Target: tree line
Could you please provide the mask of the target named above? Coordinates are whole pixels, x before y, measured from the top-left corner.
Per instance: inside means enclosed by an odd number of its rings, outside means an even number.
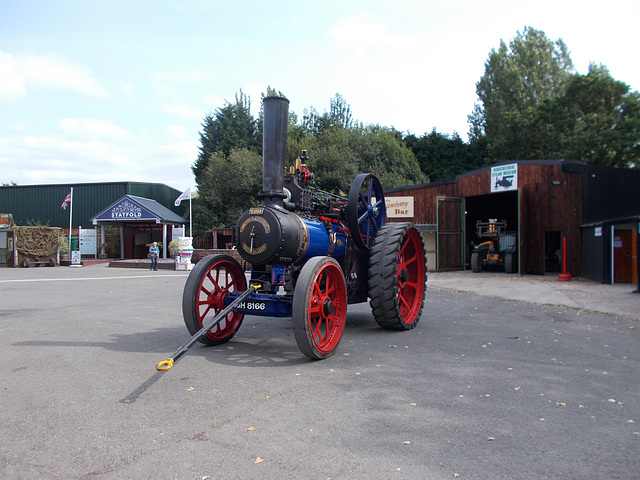
[[[364,125],[356,120],[347,101],[338,93],[329,101],[329,109],[320,114],[313,106],[305,110],[300,118],[294,111],[289,113],[286,163],[292,165],[302,149],[309,153],[308,167],[315,173],[318,187],[336,193],[347,193],[355,175],[364,172],[372,172],[379,176],[384,187],[390,188],[441,180],[503,160],[547,159],[563,159],[624,168],[638,168],[640,147],[640,96],[626,84],[613,78],[605,66],[592,64],[584,76],[575,72],[567,47],[562,40],[551,41],[542,31],[527,27],[508,44],[502,41],[497,49],[492,49],[486,61],[484,74],[476,84],[477,102],[468,117],[470,139],[466,142],[455,132],[450,135],[433,130],[421,136],[378,125]],[[233,101],[205,116],[200,134],[199,155],[192,167],[200,197],[193,203],[194,227],[196,232],[208,231],[212,228],[227,227],[246,210],[255,203],[262,184],[262,106],[255,118],[251,112],[251,99],[240,90]],[[262,97],[285,94],[268,86]]]
[[[308,167],[315,175],[317,187],[337,194],[348,192],[354,177],[363,172],[375,173],[386,188],[427,182],[430,178],[423,173],[413,151],[401,139],[400,133],[393,129],[376,125],[363,125],[353,119],[350,107],[339,93],[330,100],[330,109],[321,114],[313,108],[306,109],[301,119],[293,112],[289,112],[286,165],[293,165],[303,149],[309,154]],[[199,155],[192,168],[198,189],[198,198],[193,202],[194,231],[201,232],[228,226],[251,206],[257,204],[257,194],[262,188],[262,110],[256,119],[251,113],[251,101],[241,90],[232,101],[204,118],[200,135]],[[285,95],[269,87],[263,96]]]

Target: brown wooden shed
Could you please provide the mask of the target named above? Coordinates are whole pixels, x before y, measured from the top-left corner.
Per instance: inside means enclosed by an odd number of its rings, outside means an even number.
[[[449,180],[387,190],[384,194],[390,198],[402,196],[413,198],[413,218],[395,218],[390,211],[390,221],[404,221],[411,220],[423,228],[428,243],[435,243],[435,267],[431,261],[430,270],[467,269],[472,244],[479,241],[475,235],[476,221],[494,219],[507,220],[507,230],[514,232],[517,240],[519,273],[524,274],[543,274],[547,272],[559,272],[562,268],[562,238],[567,237],[567,271],[575,275],[581,275],[581,240],[583,172],[573,164],[560,160],[536,160],[503,162],[459,175]]]

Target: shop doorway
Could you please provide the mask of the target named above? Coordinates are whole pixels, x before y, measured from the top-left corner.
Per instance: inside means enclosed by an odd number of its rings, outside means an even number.
[[[8,247],[9,239],[8,231],[0,231],[0,266],[6,266],[8,262],[9,258],[9,251]]]
[[[463,223],[463,199],[459,197],[437,197],[437,264],[437,270],[449,270],[464,269],[464,262],[463,240],[464,236]]]
[[[614,283],[634,283],[632,259],[633,255],[633,231],[629,230],[615,229],[614,240]]]

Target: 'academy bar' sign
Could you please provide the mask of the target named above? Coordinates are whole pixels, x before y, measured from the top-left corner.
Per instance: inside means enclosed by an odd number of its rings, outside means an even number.
[[[410,196],[404,196],[402,197],[385,197],[386,211],[388,218],[414,218],[414,197]]]

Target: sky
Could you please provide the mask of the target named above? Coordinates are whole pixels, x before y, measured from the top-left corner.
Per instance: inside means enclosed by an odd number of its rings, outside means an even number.
[[[236,1],[182,0],[0,0],[0,184],[14,182],[20,185],[124,181],[163,183],[182,191],[194,184],[191,168],[197,157],[203,118],[234,99],[240,89],[251,97],[251,114],[258,117],[260,96],[270,86],[284,93],[290,101],[290,109],[301,118],[305,109],[328,110],[330,100],[338,92],[351,107],[353,118],[365,124],[377,124],[420,136],[433,130],[467,139],[467,118],[477,100],[475,88],[490,52],[530,27],[544,31],[549,39],[565,41],[577,72],[585,75],[591,62],[605,65],[614,78],[640,91],[639,37],[640,3],[636,1],[544,0],[521,2],[510,0],[393,0]]]

